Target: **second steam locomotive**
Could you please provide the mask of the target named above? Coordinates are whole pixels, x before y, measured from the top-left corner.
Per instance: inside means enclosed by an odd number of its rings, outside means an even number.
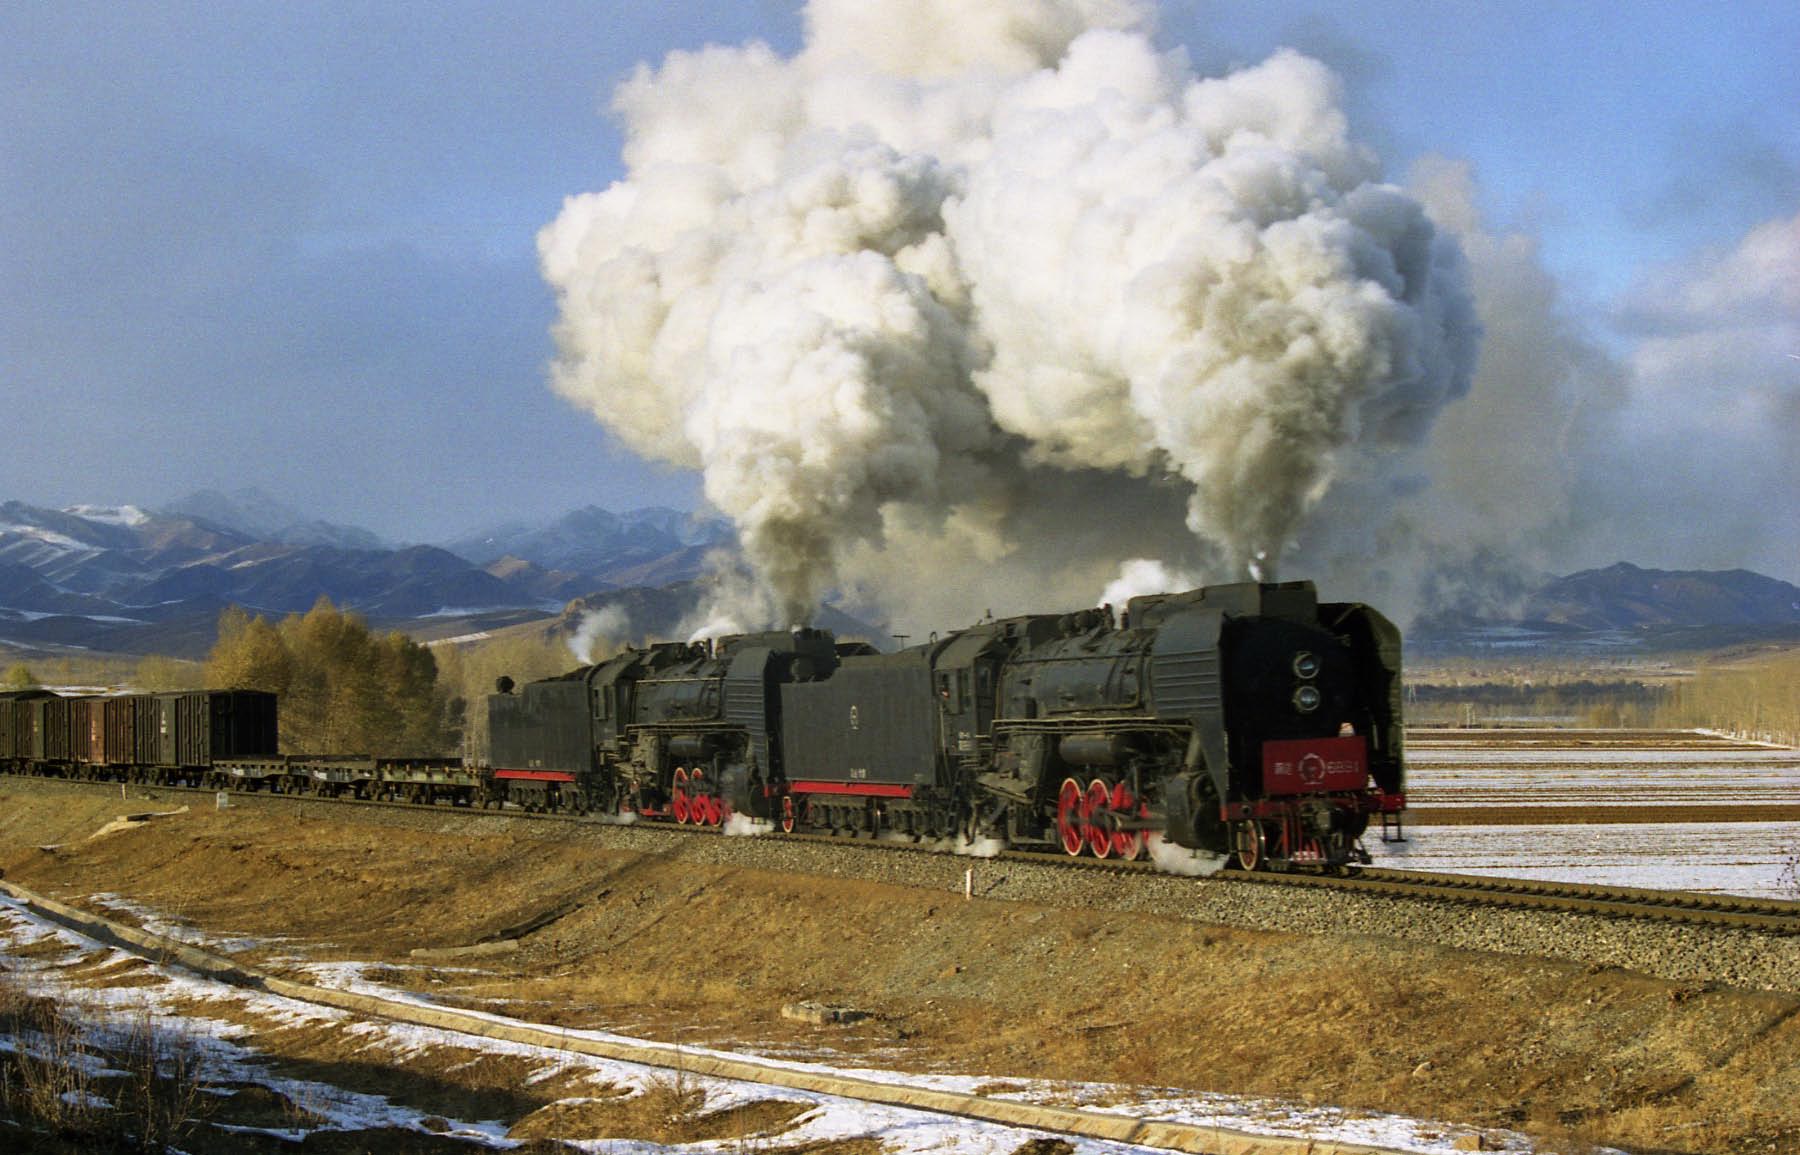
[[[994,620],[889,654],[811,628],[627,649],[606,661],[491,696],[489,790],[508,801],[549,809],[597,809],[689,824],[721,825],[734,812],[796,830],[1057,845],[1069,855],[1137,858],[1153,835],[1177,846],[1234,858],[1244,869],[1366,861],[1359,840],[1373,818],[1389,821],[1404,807],[1399,633],[1383,615],[1360,603],[1320,603],[1311,582],[1233,584],[1132,599],[1117,620],[1110,608]]]

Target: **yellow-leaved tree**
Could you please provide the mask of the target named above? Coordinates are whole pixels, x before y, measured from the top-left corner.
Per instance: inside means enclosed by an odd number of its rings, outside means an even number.
[[[375,636],[361,616],[338,609],[324,596],[305,615],[291,615],[276,625],[233,606],[220,616],[219,639],[206,662],[205,680],[208,687],[268,690],[281,695],[281,747],[286,753],[434,756],[454,753],[460,741],[459,712],[439,684],[432,651],[397,631]]]

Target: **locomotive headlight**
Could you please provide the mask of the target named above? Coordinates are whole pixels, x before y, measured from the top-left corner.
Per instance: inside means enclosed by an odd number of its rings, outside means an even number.
[[[1306,651],[1301,651],[1295,655],[1292,664],[1293,673],[1301,679],[1310,680],[1317,676],[1320,670],[1320,661],[1314,653]]]
[[[1293,702],[1295,709],[1301,713],[1310,713],[1316,710],[1322,702],[1321,694],[1317,687],[1310,684],[1298,686],[1293,695]]]

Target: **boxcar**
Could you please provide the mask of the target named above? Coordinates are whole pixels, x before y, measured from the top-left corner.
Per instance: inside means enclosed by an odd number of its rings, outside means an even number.
[[[148,750],[155,765],[170,767],[208,767],[218,759],[267,757],[278,752],[275,694],[245,690],[217,690],[157,694],[150,700],[156,726],[149,736]]]
[[[84,696],[72,700],[69,705],[70,723],[70,761],[84,765],[102,765],[106,762],[104,715],[105,698]]]
[[[125,695],[103,698],[103,762],[110,766],[130,766],[140,764],[136,744],[136,719],[140,704],[146,700],[145,695]]]
[[[41,714],[41,702],[54,696],[50,691],[38,689],[0,693],[0,762],[22,763],[33,759],[34,739]]]
[[[31,758],[36,761],[55,764],[68,764],[73,762],[75,753],[74,725],[75,704],[79,699],[54,695],[31,702],[33,729],[31,740]]]

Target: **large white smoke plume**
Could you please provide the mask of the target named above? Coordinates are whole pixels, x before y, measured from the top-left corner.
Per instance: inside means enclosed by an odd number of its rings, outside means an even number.
[[[1058,599],[1085,602],[1135,556],[1211,579],[1272,572],[1349,459],[1422,439],[1442,405],[1468,390],[1478,335],[1460,251],[1348,136],[1335,77],[1321,64],[1289,51],[1220,78],[1196,76],[1183,53],[1158,50],[1150,10],[1128,0],[1015,0],[981,5],[817,0],[806,9],[806,47],[789,59],[760,44],[675,53],[620,85],[613,104],[626,129],[625,179],[572,199],[539,239],[542,268],[561,301],[553,382],[639,453],[703,471],[707,499],[735,521],[772,625],[805,622],[829,589],[857,590],[898,612],[942,620]],[[715,616],[747,625],[741,604]]]

